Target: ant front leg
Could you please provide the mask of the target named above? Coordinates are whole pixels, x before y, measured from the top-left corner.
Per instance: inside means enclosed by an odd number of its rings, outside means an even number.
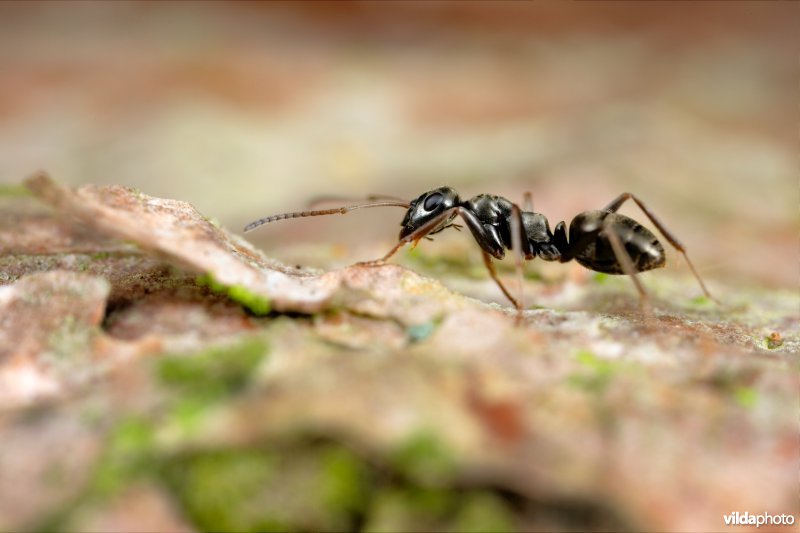
[[[357,265],[364,266],[378,266],[383,264],[397,252],[401,248],[406,244],[412,242],[416,242],[424,238],[433,231],[452,215],[453,211],[461,209],[458,206],[450,209],[446,210],[399,241],[386,255],[379,259],[375,260],[357,263]]]
[[[604,210],[612,213],[617,211],[628,198],[633,200],[645,214],[648,218],[658,229],[666,239],[678,252],[682,254],[691,271],[701,287],[706,297],[718,303],[720,302],[711,295],[705,284],[689,258],[684,246],[666,227],[646,205],[639,198],[632,194],[626,192],[619,196],[607,206]]]

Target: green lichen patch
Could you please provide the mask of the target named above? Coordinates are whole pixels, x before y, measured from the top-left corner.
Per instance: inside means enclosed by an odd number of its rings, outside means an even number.
[[[758,391],[751,387],[740,386],[734,389],[733,394],[737,404],[742,407],[747,409],[752,408],[758,403],[759,397]]]
[[[196,284],[207,287],[215,293],[227,295],[230,299],[239,303],[247,309],[257,316],[266,316],[271,310],[270,300],[266,297],[262,295],[254,293],[243,285],[236,285],[230,286],[220,283],[211,274],[206,274],[196,278]]]
[[[21,184],[0,184],[0,197],[11,198],[17,198],[32,197],[33,195],[30,190]]]
[[[172,460],[164,465],[163,476],[191,522],[202,531],[276,531],[287,530],[288,524],[281,516],[264,508],[269,496],[268,485],[275,480],[275,467],[277,459],[274,455],[258,450],[221,450]]]
[[[440,531],[445,530],[446,517],[452,513],[456,494],[444,489],[437,489],[413,487],[389,486],[377,493],[365,526],[364,530],[372,532],[417,531]]]
[[[333,444],[299,446],[291,449],[234,449],[203,452],[177,457],[163,464],[163,477],[192,523],[202,531],[291,531],[314,530],[352,530],[364,512],[368,497],[368,470],[357,457],[343,447]]]
[[[496,494],[488,491],[475,491],[462,498],[460,507],[452,523],[452,531],[467,533],[491,532],[496,533],[510,532],[516,530],[513,511],[505,500]]]
[[[437,486],[448,483],[455,475],[456,467],[453,454],[433,431],[422,431],[400,443],[389,455],[390,464],[399,472],[415,482],[425,486]]]
[[[369,498],[367,483],[369,473],[364,463],[351,452],[343,448],[335,446],[331,446],[324,449],[320,454],[322,465],[320,487],[325,505],[336,512],[341,512],[353,514],[364,512]]]
[[[473,279],[480,279],[486,276],[486,268],[482,265],[472,261],[469,254],[440,254],[432,255],[417,247],[406,249],[403,257],[408,264],[432,274],[439,274],[446,273],[449,275],[459,275]]]
[[[690,300],[689,302],[692,306],[699,307],[707,307],[712,305],[715,303],[710,298],[704,295],[698,295]]]
[[[199,395],[206,398],[216,398],[239,390],[244,387],[255,370],[267,353],[267,344],[263,338],[255,337],[230,346],[216,346],[200,353],[163,356],[159,361],[157,367],[157,374],[161,382],[169,387],[177,388],[185,395]]]
[[[514,510],[502,496],[489,490],[477,489],[457,489],[449,487],[437,488],[397,485],[382,488],[376,495],[364,528],[365,531],[376,532],[416,531],[479,532],[508,532],[517,530]]]
[[[621,367],[621,363],[615,362],[600,358],[593,353],[587,350],[580,350],[575,358],[582,368],[568,377],[568,383],[591,392],[600,394],[605,391]]]
[[[142,417],[130,416],[117,423],[115,428],[108,437],[104,455],[96,469],[88,492],[93,498],[110,496],[127,486],[134,478],[146,474],[152,467],[156,459],[154,444],[154,428],[151,422]]]

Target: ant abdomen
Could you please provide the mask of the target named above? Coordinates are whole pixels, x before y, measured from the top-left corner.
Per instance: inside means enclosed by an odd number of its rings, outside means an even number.
[[[594,238],[588,241],[584,248],[575,255],[575,260],[584,267],[599,272],[609,274],[627,274],[624,269],[610,239],[609,232],[613,232],[622,244],[636,272],[642,272],[665,266],[666,258],[664,248],[652,232],[633,219],[622,214],[603,211],[590,211],[577,215],[570,225],[569,236],[570,242],[579,242],[582,236],[594,234]]]

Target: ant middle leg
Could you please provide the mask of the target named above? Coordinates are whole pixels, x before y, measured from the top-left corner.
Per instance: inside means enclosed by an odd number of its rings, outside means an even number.
[[[705,284],[689,258],[684,245],[666,227],[654,213],[637,197],[631,193],[626,192],[620,195],[607,206],[603,210],[610,212],[616,212],[621,207],[623,203],[629,199],[633,200],[657,228],[666,239],[684,258],[692,273],[698,282],[706,297],[718,303],[720,302],[711,295]]]
[[[498,276],[490,254],[482,250],[483,261],[493,280],[501,290],[506,297],[519,311],[520,305],[517,299],[515,299],[504,285]]]
[[[523,198],[523,210],[526,212],[532,212],[533,210],[533,206],[532,193],[530,192],[525,192]]]
[[[524,231],[524,227],[520,207],[513,203],[512,208],[512,214],[510,222],[511,238],[512,249],[515,257],[515,263],[518,285],[518,298],[515,304],[517,311],[517,323],[521,322],[525,307],[524,298],[524,286],[523,282],[524,276],[524,256],[522,248],[523,239],[525,238]],[[526,193],[526,202],[530,199]]]

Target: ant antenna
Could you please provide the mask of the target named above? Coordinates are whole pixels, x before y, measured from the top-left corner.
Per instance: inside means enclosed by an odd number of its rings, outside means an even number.
[[[337,208],[321,210],[311,210],[285,213],[268,216],[252,222],[245,226],[243,232],[248,232],[262,225],[273,222],[286,219],[337,214],[344,214],[358,209],[390,206],[401,207],[407,210],[410,206],[409,202],[399,201],[387,201],[370,203],[347,206]]]

